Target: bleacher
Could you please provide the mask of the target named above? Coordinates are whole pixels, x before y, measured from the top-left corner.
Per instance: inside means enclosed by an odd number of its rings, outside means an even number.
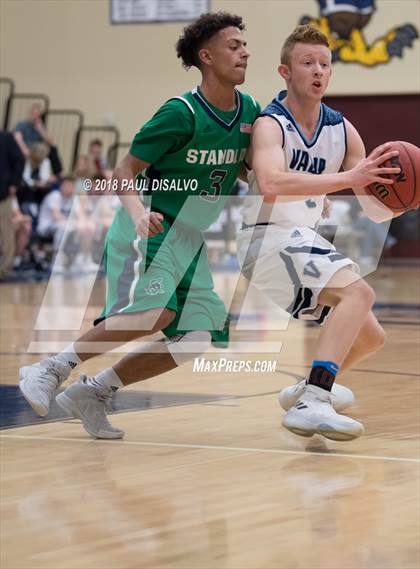
[[[37,93],[21,93],[16,91],[14,81],[9,78],[0,78],[0,123],[3,130],[12,131],[18,122],[25,119],[29,109],[34,103],[38,103],[42,106],[44,123],[59,149],[63,165],[63,171],[67,174],[72,172],[74,168],[79,155],[85,153],[90,139],[96,138],[101,140],[106,151],[109,165],[112,169],[116,162],[121,156],[122,152],[129,147],[129,143],[120,141],[120,133],[118,128],[112,126],[92,125],[87,125],[82,111],[74,109],[62,109],[51,107],[49,95]]]

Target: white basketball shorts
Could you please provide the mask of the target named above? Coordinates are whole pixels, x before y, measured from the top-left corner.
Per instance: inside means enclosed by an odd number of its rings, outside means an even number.
[[[357,274],[360,267],[350,259],[339,253],[333,245],[309,227],[285,227],[273,224],[252,226],[239,231],[237,239],[238,247],[238,255],[242,273],[257,289],[264,293],[278,305],[297,319],[312,320],[322,325],[332,308],[318,304],[318,296],[336,272],[347,266]]]

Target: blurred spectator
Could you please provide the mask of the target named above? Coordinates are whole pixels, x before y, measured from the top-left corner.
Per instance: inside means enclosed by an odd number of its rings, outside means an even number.
[[[15,233],[12,218],[13,218],[12,201],[20,184],[24,165],[24,157],[13,137],[11,133],[0,131],[0,279],[7,278],[13,263],[15,251]]]
[[[42,121],[42,108],[40,104],[34,103],[30,108],[27,120],[19,122],[16,126],[14,136],[22,151],[25,156],[29,157],[30,148],[34,143],[43,142],[49,145],[53,145],[52,140],[49,136]]]
[[[47,157],[48,153],[48,147],[43,143],[35,143],[30,150],[30,154],[26,161],[23,174],[23,180],[18,192],[18,200],[23,213],[31,216],[35,223],[39,212],[39,207],[45,197],[53,187],[56,182],[55,178],[52,174],[50,161]]]
[[[335,198],[333,199],[325,199],[324,209],[320,223],[320,225],[339,227],[343,228],[345,233],[351,233],[353,220],[352,219],[351,203],[350,200]]]
[[[78,206],[79,218],[86,223],[92,223],[94,226],[93,214],[100,198],[102,197],[103,192],[95,192],[96,180],[101,180],[105,177],[101,175],[90,177],[89,160],[86,155],[82,155],[78,158],[75,170],[75,177],[76,175],[75,185],[78,202]],[[91,180],[91,189],[87,191],[85,182],[87,180]]]
[[[111,224],[116,211],[120,207],[121,203],[115,192],[109,191],[95,190],[100,184],[101,180],[106,180],[105,176],[96,176],[90,179],[87,175],[87,157],[83,155],[79,157],[75,172],[79,176],[76,180],[76,191],[78,203],[78,213],[80,221],[85,225],[92,224],[93,238],[92,256],[95,262],[100,262],[102,257],[104,240],[106,234]],[[85,183],[86,179],[91,180],[92,189],[86,192]]]
[[[386,221],[382,223],[376,223],[369,219],[361,209],[353,228],[361,232],[360,245],[360,255],[359,264],[367,267],[376,266],[384,250],[386,251],[395,245],[397,241],[396,238],[389,233],[390,221]]]
[[[37,229],[37,233],[43,238],[52,237],[54,244],[54,249],[57,251],[66,226],[66,222],[70,215],[75,197],[75,190],[73,178],[64,177],[59,190],[53,191],[48,194],[43,201],[40,208]]]
[[[52,145],[51,145],[49,150],[49,154],[48,157],[51,163],[52,174],[56,177],[57,181],[61,177],[63,168],[62,165],[61,159],[58,152],[58,148],[56,146]]]
[[[54,251],[58,253],[54,270],[58,272],[63,272],[69,269],[80,272],[97,271],[98,265],[93,263],[91,253],[95,228],[94,223],[80,212],[80,205],[75,194],[75,185],[73,177],[64,177],[59,190],[51,192],[42,203],[40,211],[37,232],[43,238],[53,237]]]
[[[332,243],[340,251],[347,256],[356,260],[356,262],[359,256],[359,242],[361,235],[360,231],[355,231],[352,207],[353,198],[350,195],[348,198],[342,197],[325,198],[324,207],[321,219],[318,226],[318,230],[321,235]]]
[[[14,268],[19,269],[21,265],[23,255],[27,249],[30,241],[32,230],[32,220],[30,216],[22,213],[19,207],[16,197],[13,197],[12,206],[12,221],[15,232],[15,249]]]
[[[91,178],[99,176],[104,176],[106,171],[106,162],[103,157],[103,142],[99,139],[92,139],[89,144],[88,154],[89,170],[89,177]]]
[[[84,195],[86,191],[85,188],[85,181],[90,178],[89,159],[87,155],[80,155],[77,160],[74,172],[76,191],[76,195]]]
[[[94,211],[94,216],[97,221],[97,225],[105,236],[108,230],[111,225],[116,212],[119,208],[121,206],[121,202],[118,196],[113,193],[106,194],[100,197],[96,207]]]
[[[23,181],[29,186],[43,188],[55,181],[52,174],[51,162],[48,157],[48,147],[43,143],[35,143],[31,148],[28,159],[26,161],[23,176]]]
[[[115,193],[109,192],[102,195],[94,197],[94,208],[91,215],[94,222],[95,230],[92,254],[94,261],[100,263],[103,255],[105,237],[113,221],[116,212],[121,206],[121,201]]]
[[[112,175],[112,171],[107,168],[106,161],[103,157],[103,142],[99,139],[94,139],[90,141],[87,154],[79,155],[74,170],[74,175],[76,179],[76,193],[82,196],[85,192],[84,182],[88,179],[109,179]]]
[[[42,108],[40,104],[34,103],[30,108],[27,120],[19,122],[16,126],[14,134],[16,141],[27,159],[30,155],[30,150],[33,145],[37,143],[45,143],[48,147],[48,156],[51,163],[53,175],[59,177],[62,172],[62,165],[58,150],[46,129],[42,119]]]

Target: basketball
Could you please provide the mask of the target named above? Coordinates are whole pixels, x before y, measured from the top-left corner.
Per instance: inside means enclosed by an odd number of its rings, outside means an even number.
[[[410,143],[403,141],[392,141],[390,151],[399,150],[399,156],[394,157],[381,164],[381,167],[401,167],[400,174],[388,175],[384,173],[384,176],[393,178],[393,185],[387,185],[375,182],[366,187],[367,190],[380,201],[395,213],[399,213],[416,208],[420,203],[420,149],[416,146]]]

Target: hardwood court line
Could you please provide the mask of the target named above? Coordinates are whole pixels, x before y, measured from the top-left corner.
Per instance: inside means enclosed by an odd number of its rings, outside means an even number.
[[[95,439],[95,443],[115,444],[126,445],[175,448],[216,450],[241,452],[246,453],[257,453],[314,456],[352,458],[356,458],[366,460],[379,460],[399,462],[406,462],[420,464],[420,458],[409,458],[351,454],[330,452],[326,453],[322,452],[295,451],[291,450],[275,449],[267,449],[248,447],[236,447],[209,445],[201,445],[181,443],[164,443],[141,441],[107,440]],[[29,436],[21,435],[0,435],[0,439],[53,441],[92,443],[92,439],[84,439],[67,437]]]

